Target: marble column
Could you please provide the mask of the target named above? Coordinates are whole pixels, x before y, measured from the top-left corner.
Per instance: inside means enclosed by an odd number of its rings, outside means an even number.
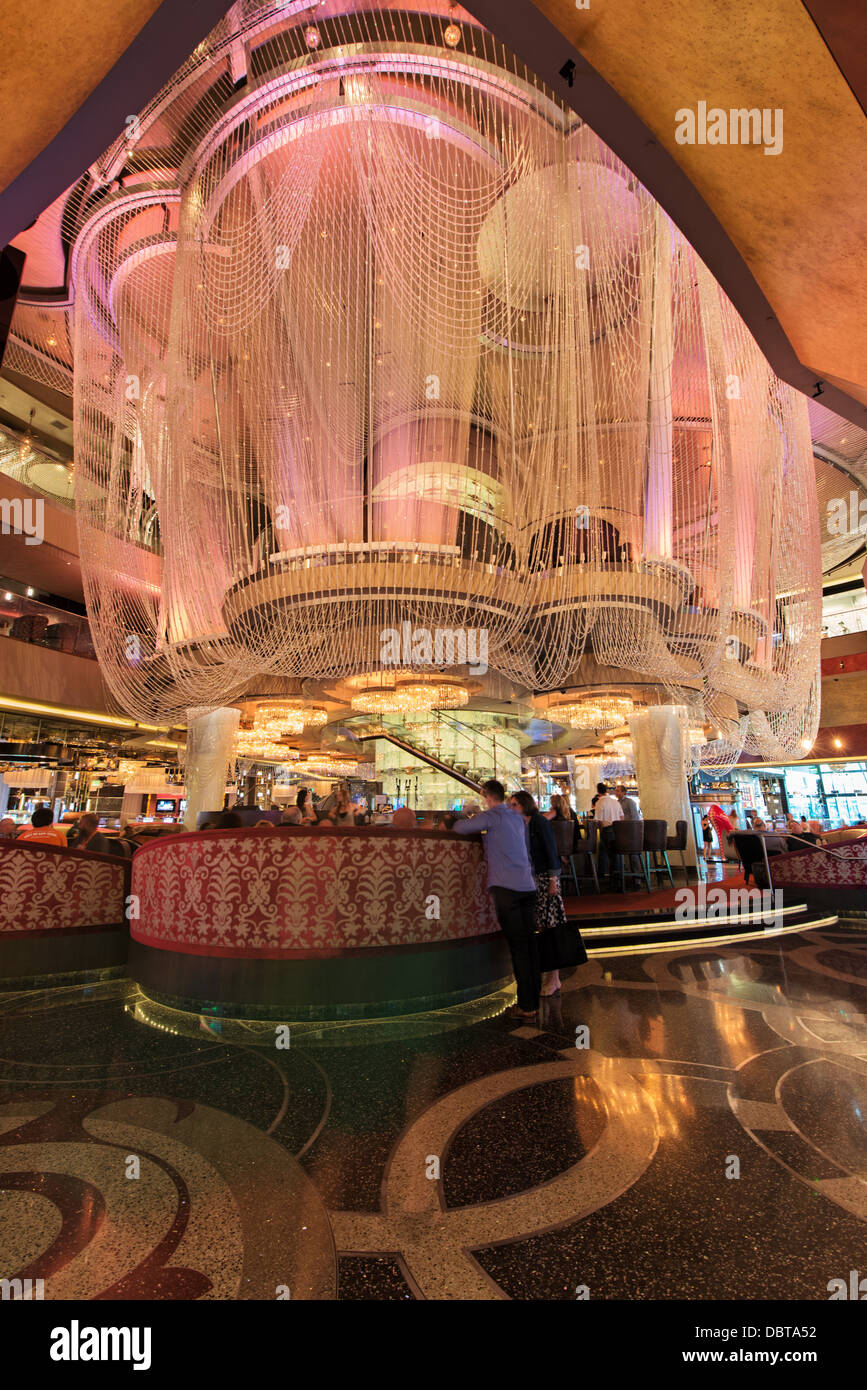
[[[676,835],[676,822],[681,819],[687,822],[686,863],[696,866],[697,853],[686,773],[689,762],[689,735],[688,712],[685,706],[653,706],[630,719],[629,726],[633,744],[636,776],[642,815],[646,819],[663,819],[667,822],[669,835]]]
[[[186,752],[186,799],[185,828],[195,829],[198,812],[222,810],[228,768],[231,758],[235,736],[240,720],[240,710],[233,708],[193,708],[188,711],[188,722]]]

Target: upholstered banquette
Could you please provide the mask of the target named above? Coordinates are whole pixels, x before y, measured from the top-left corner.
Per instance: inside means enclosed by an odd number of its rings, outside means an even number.
[[[795,890],[799,898],[807,903],[808,908],[867,915],[867,835],[858,835],[845,840],[839,839],[831,846],[821,844],[774,856],[770,863],[773,886],[784,890]]]
[[[142,847],[132,864],[132,893],[138,915],[131,918],[130,973],[148,995],[186,1007],[209,1005],[244,1016],[290,1015],[302,1019],[367,1017],[416,1012],[476,998],[504,984],[509,977],[508,957],[487,891],[481,837],[460,838],[440,831],[367,828],[283,827],[238,829],[177,835]]]
[[[129,863],[116,857],[27,842],[4,839],[0,841],[0,980],[7,981],[94,971],[124,965],[127,956],[126,899],[129,889]]]

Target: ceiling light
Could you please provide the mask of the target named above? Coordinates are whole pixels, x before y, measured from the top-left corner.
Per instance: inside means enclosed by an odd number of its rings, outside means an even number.
[[[304,36],[307,47],[311,50],[315,50],[319,48],[321,44],[321,36],[318,30],[313,26],[309,26],[304,31]]]
[[[322,727],[327,721],[327,711],[321,707],[311,705],[301,699],[291,699],[279,702],[268,702],[260,704],[256,710],[253,726],[256,731],[277,740],[286,735],[297,736],[301,735],[306,727]]]
[[[370,713],[411,715],[430,712],[435,709],[461,708],[468,703],[470,691],[457,682],[436,677],[401,679],[394,675],[375,675],[365,678],[356,678],[357,682],[367,681],[366,687],[349,701],[353,709]]]
[[[446,28],[443,34],[443,38],[446,45],[452,48],[456,48],[461,41],[462,35],[461,29],[457,24],[451,23]]]
[[[634,755],[633,743],[630,737],[624,736],[620,736],[607,741],[605,745],[605,751],[623,760],[631,760]]]
[[[593,695],[578,701],[560,704],[549,707],[548,716],[554,722],[567,725],[579,729],[612,729],[622,726],[635,712],[635,705],[631,698],[624,696]]]

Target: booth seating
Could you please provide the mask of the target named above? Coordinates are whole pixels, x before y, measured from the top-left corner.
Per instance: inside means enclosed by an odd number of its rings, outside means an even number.
[[[132,861],[132,891],[140,903],[140,917],[131,922],[129,973],[151,999],[177,1007],[233,1016],[305,1020],[376,1017],[420,1012],[478,998],[506,985],[511,977],[509,956],[488,896],[481,836],[454,837],[438,831],[303,826],[231,829],[176,835],[144,845]]]
[[[116,857],[15,840],[0,840],[0,981],[22,982],[40,977],[96,971],[125,965],[128,940],[125,912],[131,864]]]
[[[867,915],[867,835],[855,831],[856,838],[840,840],[832,847],[804,846],[796,851],[775,855],[770,862],[773,889],[795,890],[799,899],[806,902],[809,909]]]

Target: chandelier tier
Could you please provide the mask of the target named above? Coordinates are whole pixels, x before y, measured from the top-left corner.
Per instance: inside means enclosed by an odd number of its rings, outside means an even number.
[[[270,737],[261,729],[247,729],[239,728],[235,736],[234,745],[234,757],[243,760],[283,763],[291,762],[299,757],[298,752]]]
[[[635,711],[635,705],[631,697],[601,694],[589,696],[580,700],[550,706],[547,712],[549,717],[555,722],[567,725],[577,729],[615,729],[623,725]]]
[[[327,721],[327,712],[324,708],[312,705],[302,700],[287,699],[279,702],[268,702],[259,704],[254,715],[254,728],[277,739],[286,736],[297,737],[303,734],[305,728],[321,728]]]
[[[627,760],[631,760],[634,755],[634,749],[632,739],[625,735],[609,739],[605,744],[605,751],[618,759]]]
[[[416,675],[396,675],[389,673],[370,673],[350,680],[347,684],[360,686],[359,693],[352,696],[350,703],[354,710],[379,714],[398,714],[410,716],[433,711],[460,708],[468,703],[470,692],[466,686],[454,680],[435,676],[421,679]]]
[[[137,120],[138,141],[123,133],[87,178],[72,235],[78,519],[85,590],[97,651],[108,686],[131,715],[148,722],[185,719],[188,707],[233,703],[254,676],[335,679],[377,668],[384,635],[410,625],[431,635],[484,633],[489,667],[537,692],[567,686],[586,650],[599,664],[735,701],[746,748],[782,757],[815,733],[821,602],[818,517],[806,402],[775,376],[732,306],[678,230],[612,151],[489,34],[464,17],[444,46],[442,16],[333,0],[324,20],[248,0],[233,9]],[[232,91],[224,77],[237,52],[266,52]],[[135,173],[119,190],[110,170],[126,166]]]

